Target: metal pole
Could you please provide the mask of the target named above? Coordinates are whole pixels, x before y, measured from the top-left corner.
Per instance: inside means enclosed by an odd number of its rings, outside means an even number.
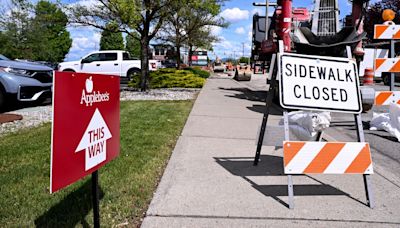
[[[245,43],[243,41],[242,43],[242,55],[244,58],[244,47]]]
[[[294,209],[294,193],[293,180],[292,175],[288,175],[288,203],[289,209]],[[289,121],[288,112],[286,109],[283,111],[284,121],[284,135],[285,141],[289,141],[290,139],[290,130]]]
[[[257,166],[259,161],[262,147],[266,128],[267,123],[274,96],[275,90],[277,87],[276,79],[277,75],[277,67],[278,67],[276,62],[277,60],[277,54],[273,54],[271,61],[271,70],[270,68],[271,81],[270,86],[266,100],[266,110],[263,116],[259,137],[258,139],[256,153],[255,158],[253,164],[255,166]]]
[[[394,91],[395,79],[395,74],[393,73],[391,73],[390,78],[390,91]],[[390,41],[391,45],[391,58],[395,58],[395,41],[393,40]]]
[[[269,12],[269,2],[270,1],[266,0],[266,12],[265,27],[265,40],[268,40],[268,36],[269,24],[269,16],[268,18]]]
[[[93,220],[94,228],[100,228],[99,208],[99,200],[98,181],[98,171],[96,171],[92,173],[92,195],[93,213]]]

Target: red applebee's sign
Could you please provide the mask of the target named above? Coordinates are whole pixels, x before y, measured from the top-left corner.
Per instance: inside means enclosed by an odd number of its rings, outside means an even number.
[[[119,115],[119,77],[115,76],[86,74],[65,72],[56,72],[54,76],[52,141],[51,157],[50,192],[54,192],[70,184],[95,171],[119,155],[120,128]]]

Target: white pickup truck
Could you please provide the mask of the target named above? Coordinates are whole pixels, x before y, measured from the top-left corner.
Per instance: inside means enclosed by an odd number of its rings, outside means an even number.
[[[65,62],[58,64],[58,70],[61,71],[77,72],[94,73],[103,74],[116,75],[130,79],[134,75],[140,73],[141,65],[141,61],[137,59],[131,57],[129,53],[124,51],[116,50],[111,50],[109,51],[99,51],[93,52],[87,55],[78,61]],[[157,70],[159,66],[158,60],[149,60],[149,69],[152,71]]]

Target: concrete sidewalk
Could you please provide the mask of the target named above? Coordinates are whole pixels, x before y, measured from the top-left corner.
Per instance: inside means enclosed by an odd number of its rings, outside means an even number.
[[[365,204],[366,200],[362,175],[304,175],[294,176],[295,209],[288,210],[287,177],[283,173],[282,151],[268,146],[263,147],[261,161],[256,168],[252,164],[256,148],[255,140],[262,118],[262,112],[265,108],[265,103],[259,98],[265,96],[264,91],[250,92],[246,83],[239,83],[230,79],[218,77],[208,80],[198,97],[181,136],[177,144],[141,227],[286,227],[290,226],[303,227],[366,227],[400,227],[400,190],[398,173],[388,173],[388,175],[372,175],[376,209],[371,209]],[[269,124],[277,124],[282,115],[275,109],[269,120]],[[376,168],[385,164],[375,164]]]

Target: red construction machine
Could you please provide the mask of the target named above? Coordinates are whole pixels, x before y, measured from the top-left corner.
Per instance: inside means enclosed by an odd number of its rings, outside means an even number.
[[[279,0],[276,2],[271,2],[267,0],[266,3],[253,3],[254,6],[263,6],[266,10],[266,15],[269,15],[270,6],[275,8],[273,15],[267,17],[256,14],[253,17],[253,36],[251,58],[254,71],[258,65],[264,69],[268,68],[269,62],[273,53],[278,53],[278,41],[282,39],[284,46],[284,51],[303,54],[342,57],[346,57],[346,46],[350,46],[354,55],[361,61],[363,55],[362,40],[367,35],[363,30],[363,19],[369,0],[353,0],[350,26],[345,26],[340,29],[338,4],[337,0],[314,0],[315,7],[311,14],[306,8],[292,8],[293,0]]]

